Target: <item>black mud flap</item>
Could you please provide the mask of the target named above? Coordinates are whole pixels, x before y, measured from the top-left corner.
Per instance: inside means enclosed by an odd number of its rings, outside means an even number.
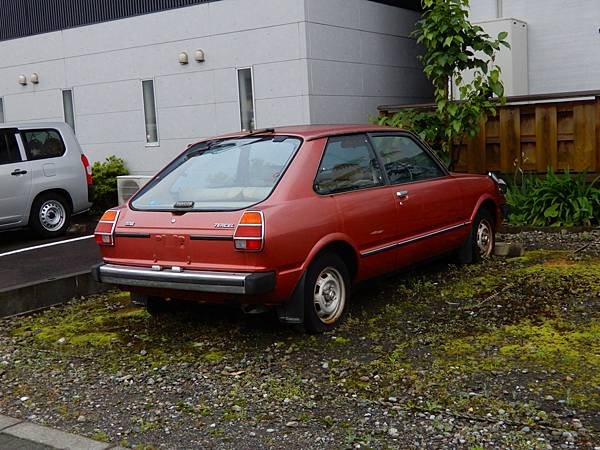
[[[291,324],[302,324],[304,321],[304,308],[305,284],[306,272],[301,278],[296,287],[290,299],[276,309],[280,322]]]
[[[92,278],[97,282],[102,282],[100,278],[100,266],[104,265],[101,262],[100,264],[93,265],[90,270]]]

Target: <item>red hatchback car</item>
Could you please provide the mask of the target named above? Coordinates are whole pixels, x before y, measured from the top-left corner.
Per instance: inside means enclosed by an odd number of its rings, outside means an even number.
[[[96,279],[131,291],[134,303],[144,304],[150,312],[160,311],[169,299],[186,299],[207,302],[233,302],[248,307],[259,305],[276,308],[282,322],[303,324],[310,333],[330,330],[344,318],[354,283],[439,256],[454,253],[462,263],[476,261],[493,253],[495,227],[501,222],[505,205],[501,182],[493,176],[450,174],[437,157],[411,133],[399,129],[354,125],[350,126],[306,126],[269,129],[217,138],[192,145],[159,173],[126,204],[106,212],[94,232],[105,262],[92,270]]]

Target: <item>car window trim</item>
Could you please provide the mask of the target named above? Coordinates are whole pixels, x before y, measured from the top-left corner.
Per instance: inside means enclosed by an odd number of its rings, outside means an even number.
[[[357,132],[355,133],[348,133],[323,137],[326,141],[317,167],[317,171],[313,179],[312,188],[315,193],[320,196],[328,196],[344,194],[362,191],[369,189],[373,189],[385,187],[388,183],[387,177],[381,165],[381,161],[371,143],[367,132]],[[329,141],[332,138],[341,138],[351,136],[358,136],[360,135],[366,136],[368,150],[375,156],[375,160],[377,161],[382,178],[381,183],[370,186],[367,186],[355,189],[350,189],[327,193],[319,193],[316,188],[316,183],[320,168],[323,162]]]
[[[0,135],[8,135],[12,134],[14,137],[18,152],[17,155],[20,159],[17,161],[10,161],[6,163],[0,163],[0,165],[4,165],[17,164],[21,163],[24,161],[23,156],[23,154],[19,145],[18,132],[19,132],[18,128],[1,128],[0,131]]]
[[[19,128],[19,135],[22,141],[23,147],[25,151],[25,157],[24,161],[36,161],[60,158],[64,157],[68,152],[67,146],[63,134],[59,129],[55,128],[47,127],[42,128],[27,128],[25,129]],[[30,132],[42,132],[44,131],[49,132],[53,131],[58,135],[62,144],[64,151],[61,156],[53,156],[40,158],[30,159],[28,155],[30,151],[28,142],[24,135],[25,133]]]
[[[405,137],[409,138],[429,156],[442,172],[442,175],[438,177],[399,183],[391,183],[386,170],[383,170],[385,176],[388,184],[391,186],[405,185],[443,179],[451,175],[449,171],[441,160],[429,146],[420,139],[413,133],[409,131],[393,131],[391,132],[373,132],[367,133],[371,146],[372,146],[381,166],[385,168],[382,158],[372,141],[372,138],[377,137],[388,137],[392,136]]]
[[[240,208],[234,208],[230,209],[222,208],[212,209],[214,208],[184,210],[178,213],[213,212],[232,212],[248,210],[266,201],[272,196],[283,179],[306,140],[300,136],[283,134],[280,135],[277,134],[273,135],[263,135],[267,137],[274,139],[279,136],[284,136],[298,140],[299,144],[289,159],[287,165],[282,172],[279,178],[272,188],[268,196],[261,200],[251,205]],[[185,150],[178,155],[167,164],[145,185],[133,196],[125,203],[132,211],[149,212],[176,212],[175,208],[163,209],[141,209],[133,207],[133,201],[161,180],[170,166],[177,160],[186,156],[190,152],[191,147]],[[220,139],[219,142],[244,138],[244,136],[238,136],[234,137]],[[196,143],[195,145],[200,145],[211,141],[212,140]],[[262,135],[254,135],[260,137]]]

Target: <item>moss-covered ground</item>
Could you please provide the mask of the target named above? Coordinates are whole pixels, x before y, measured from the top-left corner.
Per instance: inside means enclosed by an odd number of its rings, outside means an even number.
[[[332,334],[309,336],[277,323],[273,316],[248,317],[224,307],[179,305],[167,314],[154,319],[142,309],[131,307],[127,293],[113,293],[76,302],[38,314],[4,322],[1,334],[8,351],[20,354],[1,369],[0,412],[14,413],[15,397],[30,397],[62,418],[67,429],[78,414],[88,415],[85,405],[62,398],[51,382],[46,389],[32,386],[35,371],[66,371],[74,364],[81,368],[74,386],[76,396],[101,374],[122,384],[129,373],[133,379],[166,378],[172,368],[188,368],[203,384],[176,371],[173,376],[183,377],[182,390],[171,399],[181,427],[191,422],[202,436],[235,444],[235,433],[276,421],[265,403],[273,402],[284,419],[332,433],[339,448],[363,442],[376,447],[395,446],[386,430],[365,431],[362,412],[353,413],[348,404],[377,405],[399,414],[412,413],[441,414],[468,422],[503,423],[510,427],[502,436],[466,440],[464,444],[477,449],[490,439],[505,448],[539,448],[566,432],[575,432],[577,446],[599,445],[600,425],[600,257],[596,253],[538,249],[515,259],[494,258],[479,265],[461,267],[442,262],[361,286],[357,291],[349,319]],[[164,419],[154,421],[139,413],[122,417],[122,425],[131,444],[159,443],[167,422],[172,430],[179,426]],[[128,394],[128,403],[169,402],[160,392],[142,390]],[[117,442],[122,438],[106,427],[83,431]],[[279,443],[266,433],[254,444],[268,447]],[[529,430],[537,430],[547,441],[527,440]],[[442,422],[436,432],[442,435],[455,433]],[[116,401],[105,404],[117,409],[123,405]]]

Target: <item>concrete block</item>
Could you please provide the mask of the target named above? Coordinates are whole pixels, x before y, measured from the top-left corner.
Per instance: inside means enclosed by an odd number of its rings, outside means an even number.
[[[518,257],[523,256],[524,252],[523,246],[520,244],[512,243],[496,242],[495,247],[494,253],[496,256],[509,257]]]
[[[9,417],[8,416],[0,415],[0,430],[13,426],[21,422],[20,420]]]
[[[90,272],[86,272],[71,275],[48,281],[35,283],[30,285],[13,287],[6,289],[0,291],[0,317],[6,317],[45,308],[62,303],[76,297],[97,294],[111,289],[113,285],[98,283],[92,279]]]
[[[94,441],[90,439],[57,430],[26,422],[16,425],[3,431],[3,433],[19,438],[54,447],[58,449],[71,450],[105,450],[113,446],[111,444]]]

